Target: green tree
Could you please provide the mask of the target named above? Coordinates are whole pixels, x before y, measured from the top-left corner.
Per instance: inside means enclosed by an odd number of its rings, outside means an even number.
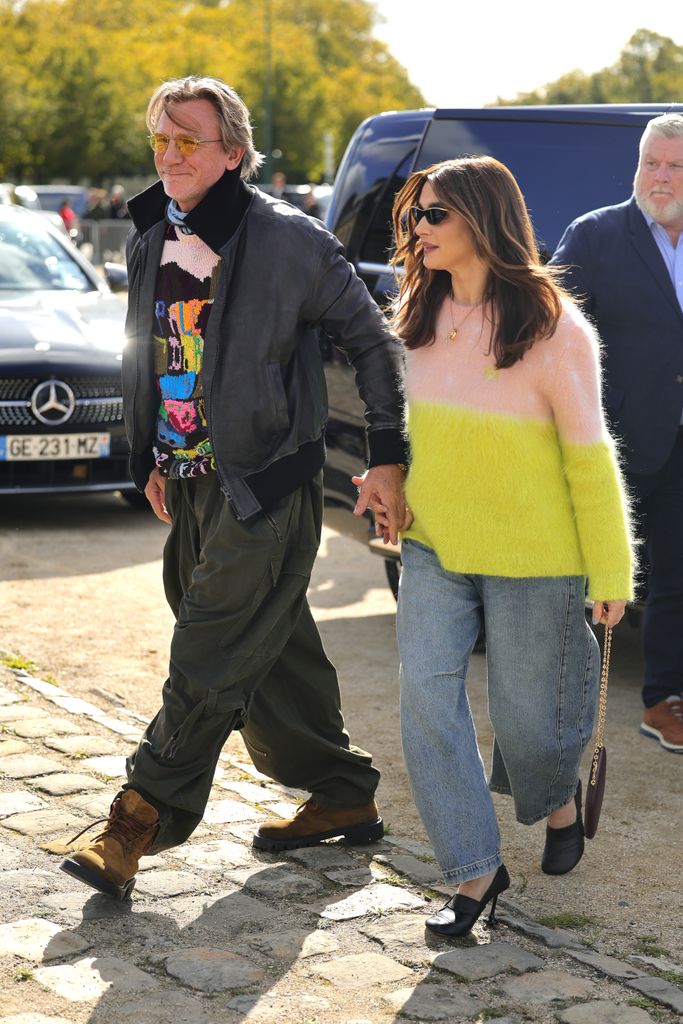
[[[497,99],[498,105],[517,104],[539,104],[663,102],[679,101],[683,95],[683,47],[676,44],[673,40],[646,29],[639,29],[630,38],[615,64],[591,74],[576,70],[563,75],[558,79],[531,92],[523,93],[511,100]]]
[[[0,109],[0,174],[7,179],[43,182],[58,178],[97,184],[108,178],[152,172],[151,154],[146,142],[145,111],[149,95],[163,80],[189,74],[211,74],[228,81],[239,91],[253,114],[257,147],[264,147],[266,135],[265,83],[268,53],[272,85],[272,145],[283,153],[277,165],[292,180],[315,180],[323,176],[323,137],[331,132],[337,161],[355,127],[364,117],[384,109],[424,105],[424,99],[384,44],[373,39],[374,5],[364,0],[300,0],[296,5],[287,0],[101,0],[0,0],[0,34],[4,42],[0,81],[4,101]],[[270,47],[266,37],[266,12],[271,13]]]

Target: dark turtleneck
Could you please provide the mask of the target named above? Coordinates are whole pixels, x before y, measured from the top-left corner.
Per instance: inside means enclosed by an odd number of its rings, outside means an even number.
[[[240,177],[240,168],[226,170],[222,177],[209,190],[202,200],[186,215],[185,224],[217,254],[235,233],[250,203],[252,194]],[[154,185],[131,199],[128,206],[132,221],[142,235],[157,223],[165,219],[168,200],[161,181],[157,181]]]

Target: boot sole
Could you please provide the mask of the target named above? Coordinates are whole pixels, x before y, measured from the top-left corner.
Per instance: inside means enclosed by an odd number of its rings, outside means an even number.
[[[135,885],[135,878],[130,879],[120,887],[100,874],[87,868],[71,858],[67,858],[59,865],[61,870],[85,884],[105,895],[121,901],[129,897]]]
[[[662,747],[669,752],[679,753],[683,753],[683,745],[672,744],[665,740],[661,732],[653,727],[642,724],[640,727],[640,732],[641,734],[653,739],[657,739]]]
[[[319,833],[285,839],[271,838],[256,833],[253,838],[252,843],[253,848],[269,851],[276,851],[294,849],[317,845],[323,841],[329,839],[343,838],[347,844],[358,845],[370,844],[383,838],[384,834],[383,820],[379,818],[375,822],[324,831]]]

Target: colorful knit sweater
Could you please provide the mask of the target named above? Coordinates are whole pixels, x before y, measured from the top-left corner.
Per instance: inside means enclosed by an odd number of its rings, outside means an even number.
[[[412,455],[405,493],[416,520],[404,536],[431,547],[447,571],[514,577],[587,575],[590,595],[595,600],[625,599],[633,596],[633,565],[627,504],[612,441],[605,426],[600,399],[599,343],[582,312],[568,302],[553,337],[539,341],[512,367],[497,371],[490,347],[492,328],[482,309],[472,310],[454,342],[447,339],[451,326],[450,304],[445,302],[437,321],[434,344],[407,352],[408,426]],[[461,322],[470,308],[454,306],[454,323]]]

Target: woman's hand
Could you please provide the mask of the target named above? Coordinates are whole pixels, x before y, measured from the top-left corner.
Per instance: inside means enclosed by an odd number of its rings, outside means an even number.
[[[373,513],[375,522],[375,532],[377,537],[382,537],[385,545],[393,540],[390,530],[390,522],[387,507],[380,502],[377,495],[373,495],[367,506]],[[401,532],[407,530],[413,521],[413,515],[408,506],[404,504],[403,510],[398,519],[397,531]],[[360,486],[364,478],[356,475],[351,480],[356,486]]]
[[[611,627],[615,626],[620,622],[624,615],[627,602],[624,600],[612,600],[608,602],[595,601],[593,606],[592,621],[594,625],[599,623]]]

